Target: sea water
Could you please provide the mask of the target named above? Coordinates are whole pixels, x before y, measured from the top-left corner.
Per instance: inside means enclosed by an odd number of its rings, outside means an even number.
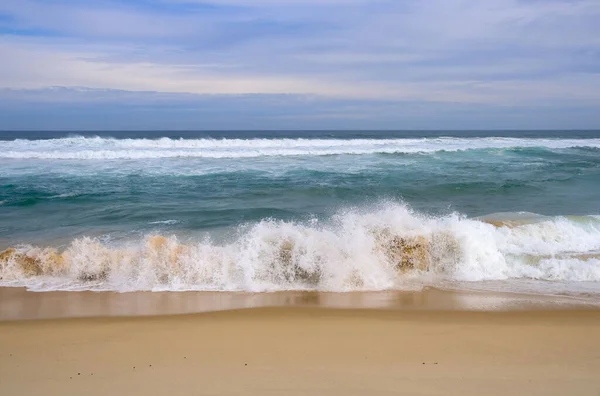
[[[185,290],[242,291],[314,290],[340,292],[422,288],[428,286],[570,295],[600,296],[600,131],[523,131],[415,132],[343,131],[313,132],[242,131],[238,132],[0,132],[0,253],[0,286],[24,286],[32,290],[180,291]]]

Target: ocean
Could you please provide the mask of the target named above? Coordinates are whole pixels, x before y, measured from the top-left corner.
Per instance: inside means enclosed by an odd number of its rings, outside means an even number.
[[[189,291],[268,292],[285,290],[348,291],[411,290],[429,287],[575,296],[600,300],[600,131],[383,131],[324,131],[152,132],[0,132],[0,286],[26,287],[34,291]]]

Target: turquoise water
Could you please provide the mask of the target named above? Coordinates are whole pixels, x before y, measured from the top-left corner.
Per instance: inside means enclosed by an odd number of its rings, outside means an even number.
[[[2,267],[4,284],[43,288],[95,288],[115,290],[193,289],[222,290],[322,289],[338,291],[403,287],[406,282],[529,280],[576,282],[588,293],[600,279],[600,141],[600,132],[364,132],[247,132],[191,133],[140,132],[87,134],[0,132],[0,249],[17,246],[23,254],[38,257],[46,247],[67,253],[67,268],[57,272],[40,271],[33,276],[24,274],[13,259]],[[379,253],[373,230],[385,229],[402,238],[425,237],[430,255],[427,267],[397,273],[389,254]],[[109,267],[109,275],[86,281],[73,270],[96,260]],[[165,236],[165,245],[148,247],[155,235]],[[451,235],[452,242],[439,242],[439,234]],[[162,268],[176,262],[179,274]],[[138,273],[143,266],[148,275]]]

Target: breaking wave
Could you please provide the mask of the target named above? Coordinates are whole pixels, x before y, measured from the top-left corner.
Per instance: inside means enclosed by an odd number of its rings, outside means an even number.
[[[431,217],[416,213],[404,205],[388,204],[371,211],[350,210],[340,213],[326,222],[315,221],[302,223],[267,220],[240,228],[228,242],[218,243],[209,238],[193,241],[183,241],[174,236],[148,235],[141,240],[111,245],[89,237],[74,240],[63,249],[22,245],[9,248],[0,253],[0,286],[25,286],[33,290],[112,290],[121,292],[143,290],[175,290],[260,291],[295,290],[346,291],[400,289],[450,280],[475,282],[484,280],[533,279],[547,281],[600,281],[600,218],[592,216],[545,217],[525,213],[507,214],[471,219],[456,214],[440,217]]]
[[[82,159],[86,160],[172,158],[246,158],[268,156],[303,156],[348,154],[355,155],[365,154],[426,153],[442,151],[456,151],[477,149],[545,148],[550,149],[561,149],[577,147],[600,148],[600,139],[545,139],[489,137],[485,138],[457,138],[451,137],[407,139],[252,139],[173,139],[164,137],[159,139],[121,139],[94,137],[69,137],[65,138],[42,140],[26,140],[0,141],[0,158],[11,159]]]

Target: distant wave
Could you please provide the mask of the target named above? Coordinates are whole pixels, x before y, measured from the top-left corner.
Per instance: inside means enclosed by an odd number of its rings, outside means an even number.
[[[170,219],[168,220],[156,221],[150,222],[147,224],[156,225],[172,225],[180,223],[180,220]]]
[[[140,240],[118,245],[111,245],[86,237],[74,240],[62,251],[51,248],[22,245],[7,249],[0,253],[0,286],[24,286],[34,290],[112,290],[121,292],[140,290],[174,290],[262,291],[293,290],[347,291],[401,289],[410,281],[434,283],[445,280],[474,282],[490,280],[531,279],[547,281],[600,282],[600,218],[592,216],[547,217],[526,213],[500,214],[477,219],[468,219],[456,214],[442,217],[430,217],[416,213],[404,205],[388,204],[366,211],[348,211],[340,213],[328,222],[297,223],[271,220],[264,220],[239,230],[238,235],[227,243],[217,243],[209,239],[183,243],[174,236],[148,235]]]
[[[519,138],[455,138],[451,137],[406,139],[220,139],[123,139],[92,137],[70,137],[57,139],[0,141],[0,158],[9,159],[78,159],[83,160],[126,159],[179,158],[244,158],[268,156],[290,156],[347,155],[410,153],[429,153],[441,151],[456,151],[480,149],[544,148],[548,149],[585,148],[600,148],[600,139],[541,139]]]

